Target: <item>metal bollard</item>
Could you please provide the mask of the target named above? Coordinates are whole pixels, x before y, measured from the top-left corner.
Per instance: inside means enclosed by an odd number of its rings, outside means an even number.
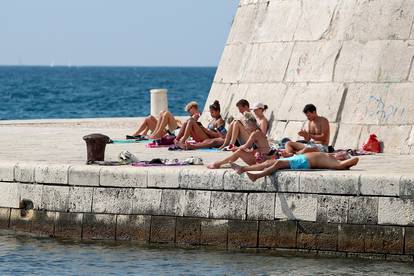
[[[159,115],[161,111],[168,111],[168,101],[167,94],[168,90],[166,89],[152,89],[150,90],[151,96],[151,115],[155,116]]]
[[[89,164],[95,161],[104,161],[106,144],[110,143],[111,139],[107,136],[102,134],[90,134],[83,137],[86,143],[87,151],[87,164]]]

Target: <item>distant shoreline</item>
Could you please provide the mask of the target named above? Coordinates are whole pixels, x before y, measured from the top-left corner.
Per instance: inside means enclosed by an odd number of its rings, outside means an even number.
[[[56,65],[52,66],[48,65],[0,65],[0,69],[2,67],[14,67],[12,68],[21,67],[25,67],[25,68],[29,67],[50,68],[100,68],[98,67],[107,68],[216,68],[219,66],[165,66],[152,66],[130,65],[70,65],[72,66],[64,65]]]

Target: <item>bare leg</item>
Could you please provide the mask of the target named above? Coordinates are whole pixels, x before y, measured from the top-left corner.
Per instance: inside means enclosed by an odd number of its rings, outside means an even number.
[[[176,138],[177,141],[181,140],[181,139],[184,135],[185,131],[187,127],[187,122],[189,121],[184,122],[184,123],[180,129],[180,130]]]
[[[305,144],[298,142],[288,141],[285,145],[285,149],[287,153],[292,154],[294,154],[301,150],[305,149]]]
[[[256,174],[251,173],[247,172],[248,177],[253,181],[253,182],[262,177],[271,175],[272,174],[277,171],[282,169],[286,169],[290,168],[289,161],[283,160],[277,160],[275,163],[261,172]]]
[[[151,137],[151,138],[158,139],[165,135],[165,130],[167,126],[170,131],[175,130],[177,127],[177,123],[174,117],[170,112],[166,111],[161,113],[159,122],[157,125],[156,129]]]
[[[251,152],[247,152],[241,149],[239,149],[228,157],[220,161],[217,161],[207,166],[210,169],[217,169],[221,167],[223,165],[228,163],[232,163],[236,161],[240,158],[249,165],[252,165],[256,163],[256,160],[254,156]]]
[[[278,160],[268,160],[262,163],[256,164],[249,166],[240,166],[234,163],[231,164],[231,167],[239,173],[239,174],[250,171],[261,171],[273,165]]]
[[[234,127],[236,121],[233,121],[230,125],[223,144],[220,148],[221,149],[222,149],[230,144],[230,140],[232,136],[233,131],[233,127]]]
[[[230,144],[235,144],[235,142],[237,141],[238,137],[239,139],[242,145],[243,144],[247,141],[249,137],[249,133],[244,126],[240,121],[237,121],[234,123],[232,135],[230,140]]]
[[[132,136],[145,135],[146,135],[149,130],[154,131],[158,122],[156,118],[154,116],[150,115],[151,116],[148,116],[140,126],[132,135]]]
[[[356,165],[359,161],[360,160],[356,157],[347,160],[341,161],[336,160],[334,156],[324,153],[319,152],[316,152],[312,153],[307,153],[306,156],[308,158],[311,168],[316,169],[325,169],[344,170]]]
[[[210,138],[208,136],[204,131],[198,124],[195,120],[190,118],[187,122],[186,127],[184,134],[179,140],[179,141],[184,142],[191,136],[193,137],[195,141],[200,142],[201,142]]]
[[[188,144],[186,148],[189,149],[195,149],[208,148],[213,147],[213,148],[221,146],[224,140],[224,138],[215,138],[211,139],[208,139],[198,143],[194,144]]]

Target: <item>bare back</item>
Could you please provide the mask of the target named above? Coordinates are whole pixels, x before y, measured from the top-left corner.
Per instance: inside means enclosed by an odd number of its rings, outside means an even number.
[[[258,131],[254,131],[251,135],[258,150],[259,151],[266,154],[269,152],[270,148],[269,143],[267,137],[261,130],[256,130]]]

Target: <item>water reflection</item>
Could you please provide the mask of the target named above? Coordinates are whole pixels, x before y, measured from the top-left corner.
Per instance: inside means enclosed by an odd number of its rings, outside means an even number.
[[[41,275],[49,274],[80,275],[100,274],[105,275],[134,275],[138,274],[151,275],[179,274],[184,275],[231,275],[235,274],[248,275],[347,275],[378,275],[382,274],[393,275],[414,274],[414,265],[410,263],[382,262],[348,259],[301,258],[297,257],[280,257],[262,254],[242,253],[234,253],[222,251],[214,251],[202,249],[180,249],[138,246],[134,245],[110,243],[92,243],[64,242],[51,239],[41,239],[15,235],[9,232],[0,232],[0,275],[18,274]]]

